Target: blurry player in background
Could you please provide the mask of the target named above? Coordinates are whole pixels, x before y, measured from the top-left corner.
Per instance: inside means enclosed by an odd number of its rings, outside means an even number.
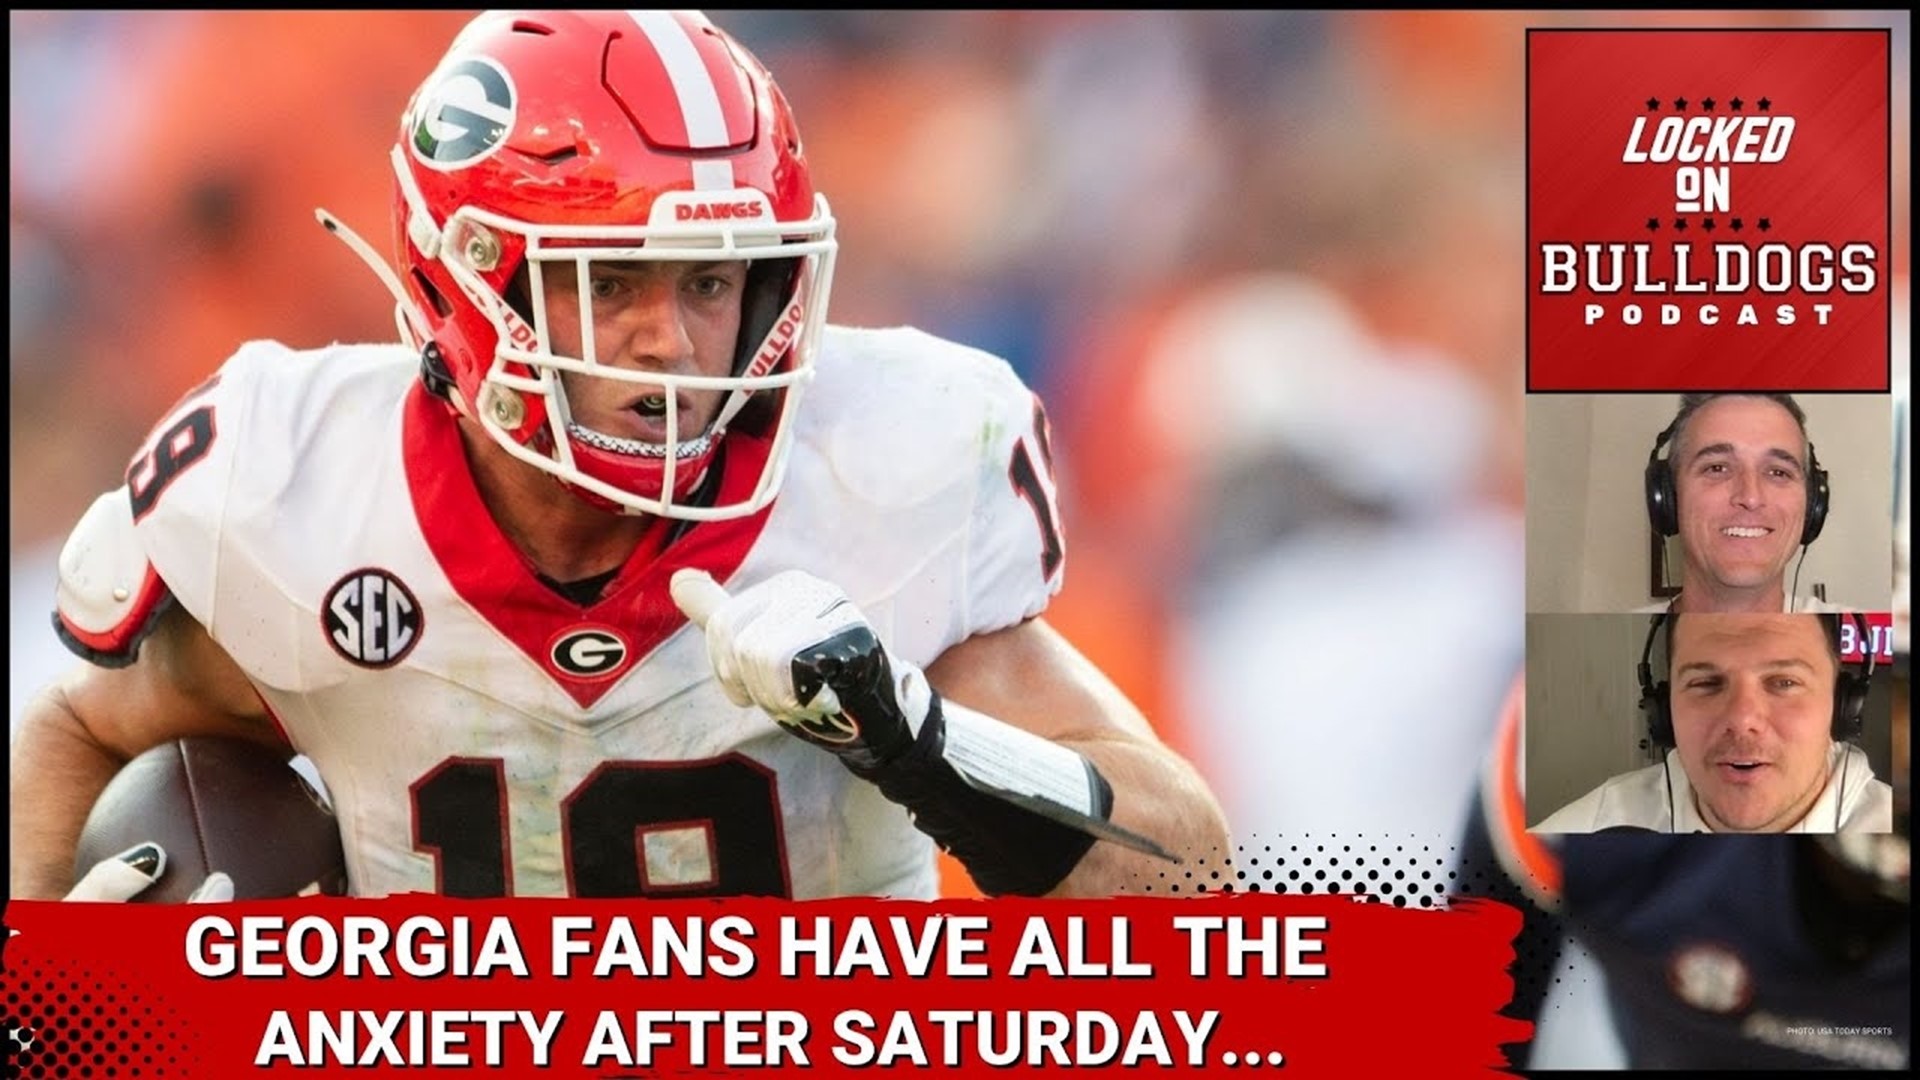
[[[1156,409],[1148,426],[1176,447],[1208,440],[1217,450],[1195,480],[1202,517],[1221,522],[1196,537],[1195,567],[1174,631],[1183,715],[1190,716],[1196,757],[1226,802],[1237,834],[1250,837],[1329,836],[1451,844],[1508,674],[1521,650],[1521,516],[1486,493],[1494,468],[1485,423],[1496,406],[1446,358],[1380,341],[1336,292],[1308,278],[1275,274],[1248,278],[1192,303],[1169,323],[1153,358],[1144,400]],[[1179,385],[1195,379],[1229,387],[1220,424],[1201,434],[1178,423]]]
[[[1118,691],[1039,617],[1062,582],[1064,556],[1044,411],[1003,361],[912,330],[854,331],[824,325],[837,243],[785,100],[756,60],[698,14],[530,13],[478,17],[411,99],[392,156],[399,277],[338,221],[323,217],[388,283],[405,345],[298,350],[251,342],[161,420],[115,489],[82,517],[62,554],[57,630],[92,663],[30,707],[12,751],[13,895],[59,897],[70,886],[73,843],[92,799],[124,760],[171,737],[215,733],[287,742],[313,760],[332,791],[356,894],[435,890],[451,895],[933,895],[935,843],[956,855],[985,893],[1084,895],[1150,886],[1165,864],[1148,853],[1224,859],[1226,828],[1209,789]]]

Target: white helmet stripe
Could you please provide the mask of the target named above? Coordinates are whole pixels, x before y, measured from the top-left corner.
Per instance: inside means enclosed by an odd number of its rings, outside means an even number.
[[[678,100],[690,145],[697,148],[722,148],[730,143],[717,89],[688,32],[670,11],[631,11],[627,12],[649,40],[662,62]],[[695,189],[730,191],[736,187],[732,162],[723,160],[701,160],[691,164]]]

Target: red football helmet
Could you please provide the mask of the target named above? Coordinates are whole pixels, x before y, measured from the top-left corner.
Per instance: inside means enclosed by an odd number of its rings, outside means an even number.
[[[824,321],[837,245],[827,202],[814,192],[790,107],[760,62],[702,15],[688,12],[532,11],[485,13],[467,26],[410,101],[392,157],[397,180],[395,223],[405,293],[397,318],[410,344],[423,348],[430,385],[440,380],[453,404],[513,455],[559,478],[581,497],[608,509],[697,520],[743,516],[772,501],[783,477],[799,402]],[[592,326],[582,327],[584,357],[554,354],[541,277],[558,263],[575,271],[581,317],[591,319],[586,293],[594,260],[746,261],[748,269],[732,373],[717,377],[642,371],[596,362]],[[708,431],[679,432],[676,408],[666,408],[666,441],[654,443],[592,431],[571,420],[560,371],[648,386],[672,403],[680,390],[726,391],[724,403]],[[730,423],[758,424],[771,443],[762,474],[746,498],[729,503],[688,503]],[[766,403],[742,416],[757,395]]]

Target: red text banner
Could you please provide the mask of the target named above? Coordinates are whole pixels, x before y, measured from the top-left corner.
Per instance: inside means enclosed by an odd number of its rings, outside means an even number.
[[[455,901],[432,897],[168,906],[13,902],[6,911],[5,983],[13,1076],[232,1077],[281,1072],[323,1076],[409,1071],[597,1078],[755,1073],[770,1068],[846,1075],[940,1068],[983,1077],[1031,1067],[1232,1073],[1285,1069],[1287,1075],[1494,1075],[1506,1066],[1501,1044],[1526,1040],[1530,1026],[1497,1015],[1510,999],[1518,911],[1491,901],[1462,900],[1443,910],[1413,910],[1337,896],[1220,895],[1099,901]]]
[[[1682,391],[1687,390],[1886,391],[1890,377],[1889,36],[1885,30],[1535,30],[1528,32],[1527,388],[1531,391]]]

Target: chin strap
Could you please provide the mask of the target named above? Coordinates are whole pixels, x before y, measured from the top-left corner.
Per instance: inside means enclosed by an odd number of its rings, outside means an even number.
[[[456,383],[437,342],[428,342],[421,351],[421,378],[428,392],[450,403],[457,403]]]

